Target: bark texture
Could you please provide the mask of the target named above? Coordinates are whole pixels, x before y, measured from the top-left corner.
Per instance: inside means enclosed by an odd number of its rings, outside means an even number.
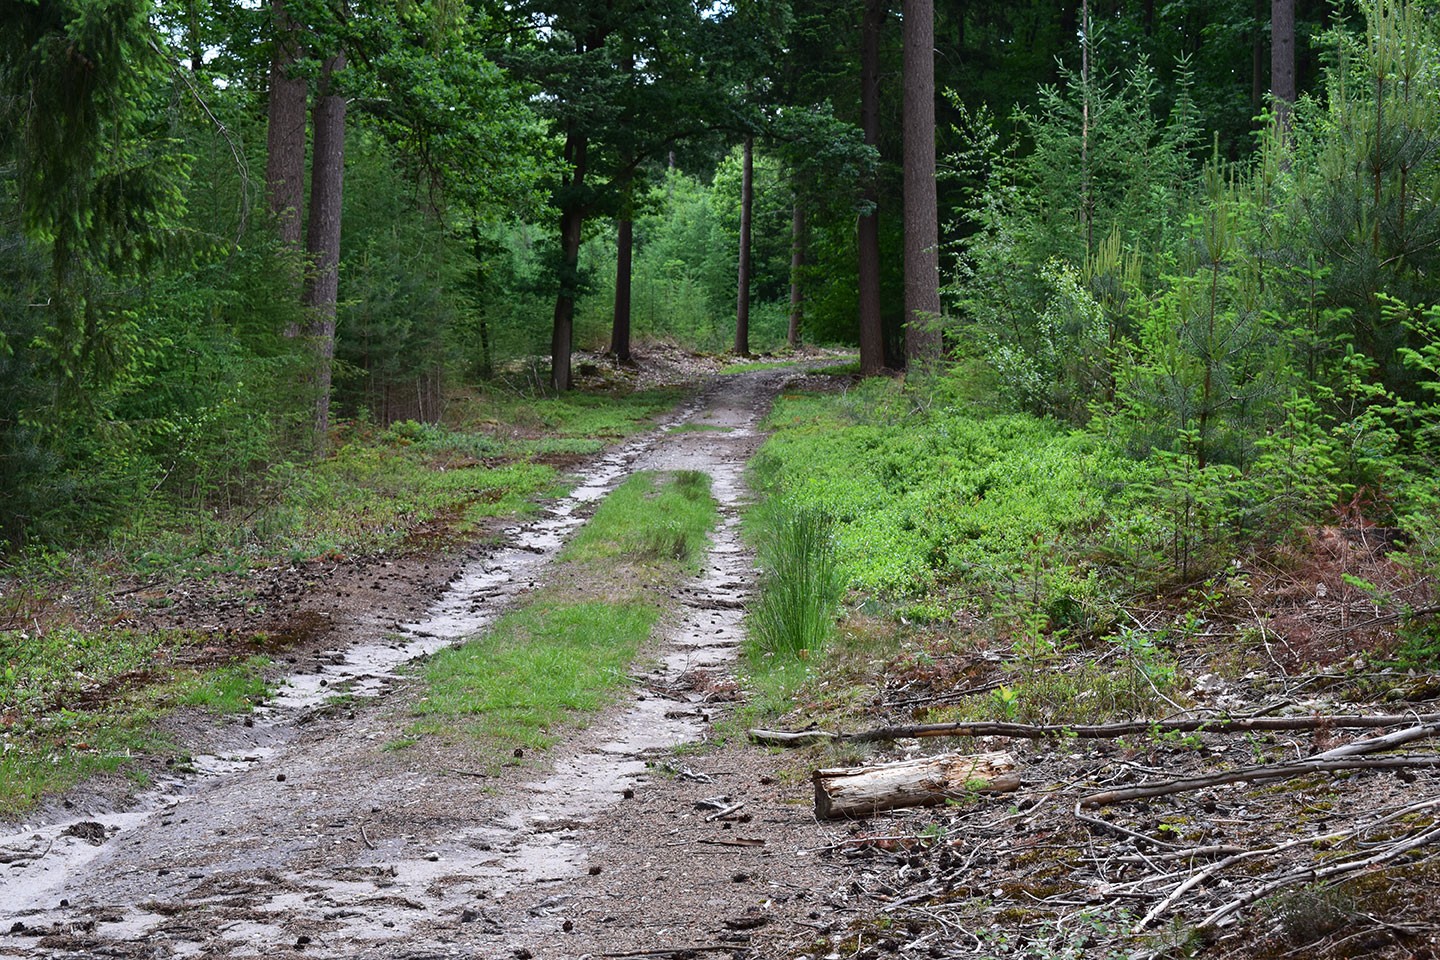
[[[1288,142],[1289,138],[1292,108],[1297,96],[1295,65],[1295,9],[1294,0],[1272,0],[1271,9],[1271,93],[1273,97],[1276,120],[1283,138]]]
[[[863,198],[869,209],[857,218],[859,346],[862,377],[874,375],[884,370],[884,347],[881,319],[878,188],[873,178],[866,185]],[[879,146],[879,46],[885,11],[881,0],[866,0],[862,25],[861,62],[861,123],[866,145]]]
[[[271,0],[271,14],[275,38],[268,83],[266,184],[269,209],[277,220],[282,240],[298,249],[302,236],[301,218],[306,137],[307,84],[305,79],[292,76],[291,69],[302,52],[298,29],[285,10],[283,0]]]
[[[336,88],[335,75],[345,67],[345,55],[341,54],[324,61],[314,108],[314,135],[306,246],[309,269],[301,301],[308,317],[306,333],[314,349],[315,429],[317,449],[323,451],[327,445],[330,394],[338,296],[338,278],[344,174],[345,96]]]
[[[617,221],[617,258],[615,292],[610,352],[619,362],[628,362],[631,358],[632,276],[633,270],[633,221],[627,218]]]
[[[821,819],[865,817],[881,811],[906,807],[938,804],[976,792],[1003,792],[1018,789],[1020,781],[1014,770],[1016,765],[1013,756],[1001,751],[974,755],[949,754],[887,764],[816,770],[813,775],[816,816]]]
[[[804,209],[798,196],[792,202],[792,252],[790,272],[790,309],[787,333],[787,343],[793,349],[799,345],[803,313],[803,292],[799,277],[805,262],[804,236],[805,224]]]
[[[935,177],[934,34],[933,0],[905,0],[903,24],[903,142],[905,301],[905,332],[907,365],[913,368],[938,361],[941,351],[940,333],[934,324],[939,315],[938,210]]]
[[[562,208],[560,220],[561,260],[559,285],[553,319],[551,353],[552,359],[551,386],[558,391],[568,391],[571,387],[571,358],[573,346],[573,327],[576,287],[585,209],[577,203],[571,202]],[[572,131],[567,137],[564,155],[570,166],[570,174],[565,186],[578,195],[583,187],[587,169],[588,140],[584,135]]]
[[[753,208],[753,137],[746,136],[743,146],[741,204],[736,326],[734,353],[738,356],[749,356],[748,344],[751,267],[751,239]]]

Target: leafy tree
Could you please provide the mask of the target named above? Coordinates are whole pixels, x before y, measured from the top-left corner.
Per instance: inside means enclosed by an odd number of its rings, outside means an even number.
[[[597,214],[616,211],[626,185],[649,159],[661,157],[679,140],[702,129],[698,93],[697,40],[702,21],[693,5],[687,0],[646,3],[630,0],[600,5],[569,0],[533,0],[508,6],[518,39],[499,55],[504,66],[546,92],[537,107],[563,142],[564,171],[551,199],[559,218],[558,283],[551,336],[552,386],[563,391],[570,387],[576,299],[581,288],[580,251],[586,220]]]

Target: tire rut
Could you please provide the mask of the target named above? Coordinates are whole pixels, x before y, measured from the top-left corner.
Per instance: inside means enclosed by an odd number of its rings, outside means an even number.
[[[282,947],[321,957],[555,957],[658,948],[699,940],[743,954],[770,916],[807,910],[807,855],[818,843],[814,822],[742,748],[700,754],[687,765],[674,748],[701,740],[736,689],[732,669],[754,565],[738,534],[746,463],[759,443],[758,424],[785,375],[773,372],[718,378],[699,399],[652,433],[622,446],[585,469],[578,488],[539,520],[510,531],[509,545],[464,570],[424,618],[395,634],[355,638],[310,673],[297,674],[248,726],[235,725],[229,750],[196,759],[197,773],[161,783],[129,811],[27,827],[0,840],[12,852],[50,843],[43,855],[8,863],[0,886],[0,955],[161,957],[269,955]],[[592,505],[636,470],[683,470],[708,473],[723,516],[700,576],[675,591],[666,637],[633,671],[633,693],[543,760],[520,759],[496,779],[466,768],[464,745],[442,744],[426,750],[392,750],[401,721],[392,701],[404,699],[403,664],[478,632],[546,574],[547,566]],[[719,820],[696,810],[712,793],[743,813]],[[337,711],[325,705],[338,688],[360,700]],[[66,834],[76,823],[98,824],[101,839]],[[769,870],[775,878],[761,890],[754,884]],[[715,429],[674,431],[683,422]]]

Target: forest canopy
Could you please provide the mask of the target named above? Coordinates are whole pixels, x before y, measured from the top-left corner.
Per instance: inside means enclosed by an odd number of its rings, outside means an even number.
[[[630,358],[632,337],[736,354],[808,344],[859,345],[864,374],[913,368],[907,388],[930,404],[1037,417],[1092,435],[1147,469],[1149,496],[1173,519],[1146,549],[1188,575],[1241,539],[1274,537],[1340,510],[1432,539],[1437,428],[1440,139],[1435,10],[1422,0],[1343,4],[1141,3],[1011,4],[753,3],[394,0],[362,6],[324,0],[3,0],[0,51],[0,270],[6,278],[0,337],[0,538],[8,549],[86,541],[157,510],[249,511],[256,478],[327,454],[347,423],[441,422],[448,395],[518,378],[557,391],[571,388],[574,349]],[[911,270],[924,251],[939,252],[938,281]],[[902,200],[933,186],[933,211]],[[929,152],[934,175],[910,168]]]

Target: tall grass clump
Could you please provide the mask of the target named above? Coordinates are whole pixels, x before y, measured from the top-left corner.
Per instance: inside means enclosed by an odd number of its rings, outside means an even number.
[[[762,572],[759,598],[748,617],[750,641],[760,653],[800,658],[824,645],[834,629],[836,613],[844,586],[836,559],[833,516],[818,507],[779,501],[760,517],[761,531],[757,541]]]

